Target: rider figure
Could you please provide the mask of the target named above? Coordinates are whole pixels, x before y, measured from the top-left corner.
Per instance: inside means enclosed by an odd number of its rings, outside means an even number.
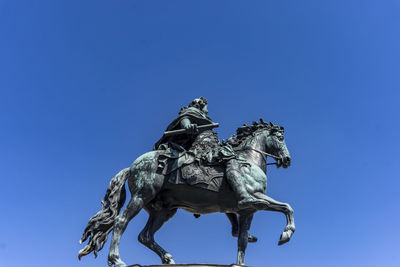
[[[198,126],[212,124],[212,120],[208,117],[207,100],[202,97],[194,99],[187,107],[182,108],[177,118],[167,127],[166,131],[182,129],[186,129],[187,134],[183,134],[166,137],[162,137],[159,141],[155,143],[153,150],[165,149],[171,144],[180,146],[193,155],[198,162],[204,164],[214,164],[220,162],[224,162],[226,166],[226,177],[236,196],[239,201],[238,208],[248,208],[259,202],[257,199],[250,195],[246,188],[245,182],[240,170],[240,164],[232,148],[227,144],[221,145],[216,133],[212,130],[205,130],[199,131]]]

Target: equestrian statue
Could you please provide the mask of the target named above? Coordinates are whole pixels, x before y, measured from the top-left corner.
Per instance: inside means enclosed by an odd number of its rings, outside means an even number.
[[[130,167],[122,170],[111,180],[102,202],[102,209],[89,220],[81,239],[81,243],[89,239],[88,244],[78,253],[78,259],[92,252],[96,255],[102,249],[112,230],[112,235],[108,261],[109,266],[122,267],[128,266],[120,259],[119,248],[120,239],[130,220],[144,208],[150,214],[146,225],[139,235],[137,240],[161,257],[162,264],[175,264],[173,257],[154,240],[154,235],[166,221],[173,217],[178,208],[191,212],[197,217],[201,215],[218,212],[225,213],[232,225],[232,235],[238,237],[238,249],[236,265],[244,265],[245,252],[248,242],[256,242],[257,238],[248,233],[254,213],[259,210],[278,211],[286,215],[286,225],[278,243],[279,246],[289,241],[295,231],[293,210],[289,204],[276,201],[265,194],[267,184],[266,167],[271,164],[286,168],[290,166],[291,160],[284,138],[284,128],[264,121],[254,122],[250,125],[246,124],[238,128],[236,133],[226,141],[220,142],[214,128],[218,127],[218,123],[214,123],[208,115],[207,100],[200,96],[180,110],[178,117],[170,123],[163,135],[154,145],[152,151],[146,153],[137,158]],[[124,210],[120,213],[126,199],[125,184],[126,180],[132,196]],[[267,157],[273,158],[276,162],[267,164]]]

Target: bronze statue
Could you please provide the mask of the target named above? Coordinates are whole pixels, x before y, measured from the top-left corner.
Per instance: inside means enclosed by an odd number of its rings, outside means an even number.
[[[220,143],[216,133],[212,129],[219,126],[208,117],[207,100],[201,97],[194,100],[180,111],[178,117],[170,124],[162,137],[153,147],[153,151],[144,154],[134,161],[130,168],[123,169],[112,179],[102,202],[103,208],[90,219],[82,237],[81,243],[89,238],[89,242],[79,253],[79,258],[92,252],[96,255],[106,242],[109,233],[113,231],[108,261],[110,266],[122,267],[127,265],[120,259],[118,248],[120,239],[130,220],[143,208],[149,213],[149,219],[145,227],[139,235],[139,241],[159,255],[163,264],[174,264],[173,257],[154,241],[154,233],[181,208],[198,216],[202,214],[217,212],[226,213],[232,224],[232,234],[238,237],[238,247],[237,264],[244,265],[244,254],[248,242],[254,242],[258,239],[248,234],[254,212],[261,210],[279,211],[286,215],[287,223],[278,243],[280,245],[289,241],[295,230],[293,211],[289,204],[279,202],[265,195],[267,183],[266,170],[266,156],[275,158],[277,167],[289,167],[291,159],[284,140],[284,129],[271,123],[266,123],[262,120],[238,128],[237,133],[226,142]],[[132,197],[126,208],[119,214],[126,198],[125,183],[127,179]]]

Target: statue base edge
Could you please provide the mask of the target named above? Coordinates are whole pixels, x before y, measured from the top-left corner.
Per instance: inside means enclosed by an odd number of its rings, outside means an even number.
[[[213,264],[169,264],[151,265],[141,265],[135,264],[137,265],[131,265],[127,267],[248,267],[250,266],[233,264],[229,265]]]

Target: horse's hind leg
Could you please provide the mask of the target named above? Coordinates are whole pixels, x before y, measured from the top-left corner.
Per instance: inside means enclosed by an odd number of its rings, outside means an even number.
[[[280,239],[277,245],[281,245],[289,241],[295,231],[295,227],[293,210],[289,204],[280,202],[275,200],[268,196],[262,193],[255,193],[256,196],[267,201],[269,203],[262,208],[263,210],[276,211],[284,213],[286,217],[287,223],[283,233],[281,234]]]
[[[119,252],[119,245],[121,237],[127,226],[130,220],[140,212],[144,205],[144,201],[140,196],[134,195],[122,213],[117,216],[114,222],[114,226],[108,258],[108,262],[109,266],[113,265],[114,263],[115,267],[123,267],[128,266],[120,259]]]
[[[138,237],[139,242],[140,242],[150,249],[154,251],[161,259],[163,264],[175,264],[174,259],[173,261],[172,255],[167,252],[154,240],[154,236],[155,232],[159,230],[164,223],[172,217],[173,217],[177,210],[176,208],[171,210],[167,209],[157,210],[149,208],[149,218],[147,223],[145,227],[141,232]]]

